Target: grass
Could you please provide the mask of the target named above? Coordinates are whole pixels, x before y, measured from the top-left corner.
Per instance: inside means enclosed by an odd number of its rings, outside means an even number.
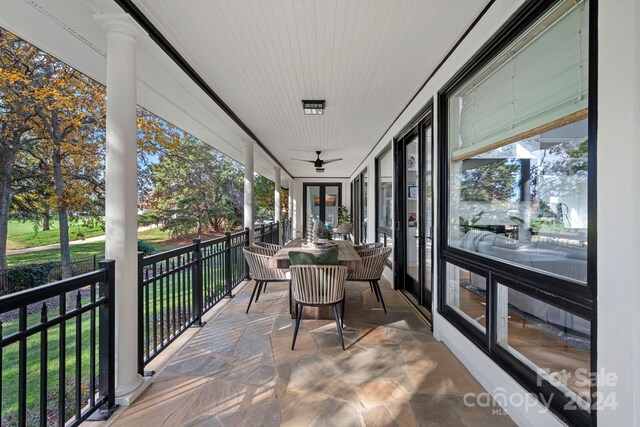
[[[15,416],[18,408],[18,397],[19,347],[17,343],[8,346],[3,349],[2,368],[2,424],[16,422]],[[32,414],[27,424],[37,423],[33,416],[37,417],[40,398],[40,377],[42,361],[40,352],[42,335],[37,333],[27,339],[26,389],[27,399],[27,406]],[[48,407],[50,414],[56,414],[58,390],[59,386],[59,365],[60,325],[47,329],[47,347],[46,358]],[[80,325],[81,335],[81,383],[83,387],[83,403],[88,395],[88,388],[90,372],[90,316],[87,312],[82,317]],[[65,380],[67,393],[71,393],[69,378],[75,378],[76,360],[76,319],[65,321],[66,353],[65,364],[67,376]],[[3,337],[18,330],[17,319],[3,322]],[[35,325],[40,323],[40,312],[28,316],[27,325]],[[49,318],[54,317],[58,312],[57,308],[49,311]],[[83,299],[82,303],[87,304],[89,297]],[[100,350],[96,349],[96,360]],[[99,322],[96,315],[96,328]]]
[[[33,222],[29,221],[21,222],[22,221],[11,220],[8,224],[8,234],[7,245],[8,249],[18,249],[27,248],[59,243],[59,228],[57,222],[51,222],[51,230],[34,232],[34,227]],[[84,226],[81,221],[69,224],[69,236],[70,240],[81,240],[81,237],[86,238],[103,235],[104,231],[100,225],[89,227]]]
[[[7,265],[12,266],[21,263],[30,263],[60,260],[60,253],[59,249],[50,249],[41,251],[23,254],[7,255]],[[147,230],[138,234],[139,240],[147,242],[153,245],[157,251],[165,251],[173,247],[169,242],[169,234],[157,228],[155,229]],[[105,251],[105,243],[103,242],[93,242],[70,246],[71,258],[79,258],[91,256],[95,254],[103,254]]]

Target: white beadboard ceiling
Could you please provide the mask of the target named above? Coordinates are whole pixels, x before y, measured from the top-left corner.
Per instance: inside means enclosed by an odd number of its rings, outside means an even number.
[[[315,150],[322,150],[325,158],[343,157],[345,161],[327,165],[325,176],[349,176],[372,148],[424,82],[483,9],[489,1],[467,0],[239,0],[234,1],[202,0],[134,0],[135,4],[210,86],[294,176],[316,176],[312,164],[291,160],[292,157],[313,159]],[[326,110],[323,116],[304,116],[301,99],[326,99]]]

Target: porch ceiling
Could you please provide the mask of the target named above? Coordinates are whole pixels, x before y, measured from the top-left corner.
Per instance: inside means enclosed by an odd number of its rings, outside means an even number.
[[[402,0],[316,1],[272,0],[230,1],[193,0],[185,3],[172,0],[131,0],[205,81],[294,176],[316,176],[311,164],[295,161],[290,158],[314,158],[314,150],[322,150],[325,158],[343,157],[344,161],[327,165],[324,176],[349,176],[378,141],[403,108],[487,4],[488,0]],[[326,110],[323,116],[304,116],[301,99],[326,99]]]

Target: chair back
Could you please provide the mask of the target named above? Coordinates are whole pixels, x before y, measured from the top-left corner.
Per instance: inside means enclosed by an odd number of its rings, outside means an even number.
[[[271,252],[271,256],[275,255],[281,248],[282,250],[282,246],[275,244],[263,242],[255,242],[254,245],[260,247],[267,249]]]
[[[335,232],[335,233],[340,234],[349,234],[352,232],[353,228],[353,224],[351,223],[341,223],[336,227]]]
[[[268,281],[273,280],[287,280],[286,270],[282,269],[269,268],[269,261],[273,254],[272,254],[270,249],[257,246],[243,247],[243,252],[248,265],[249,265],[249,274],[252,279]]]
[[[346,266],[334,265],[292,265],[290,269],[291,273],[291,288],[294,300],[301,303],[312,304],[336,304],[344,298],[345,288],[345,283],[348,270]]]
[[[365,243],[358,245],[354,246],[354,248],[360,255],[360,252],[365,250],[383,247],[383,243],[381,242],[374,242],[372,243]]]
[[[392,247],[380,247],[365,250],[360,252],[359,255],[361,256],[362,262],[360,267],[349,272],[348,278],[351,280],[379,280],[381,277],[384,270],[385,264],[392,250]]]

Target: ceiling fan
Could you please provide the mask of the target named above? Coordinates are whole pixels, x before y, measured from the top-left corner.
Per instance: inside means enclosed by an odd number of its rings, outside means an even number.
[[[320,159],[320,157],[321,151],[316,151],[317,157],[315,160],[298,159],[292,158],[292,160],[304,161],[305,162],[313,163],[317,173],[323,173],[325,169],[324,170],[324,165],[330,163],[339,161],[344,160],[341,158],[324,160]]]

